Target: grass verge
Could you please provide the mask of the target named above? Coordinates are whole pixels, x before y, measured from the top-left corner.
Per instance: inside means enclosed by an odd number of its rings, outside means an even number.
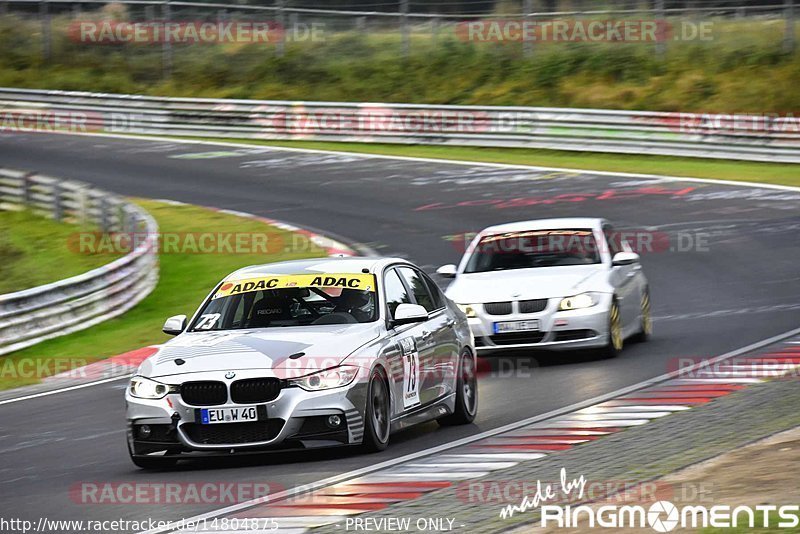
[[[26,211],[0,211],[0,290],[0,294],[9,293],[53,282],[80,274],[108,263],[111,259],[103,256],[74,254],[69,247],[77,233],[86,228],[70,224],[53,221]]]
[[[248,265],[321,256],[325,254],[323,250],[309,243],[303,250],[287,250],[284,246],[272,254],[174,253],[161,253],[160,258],[160,280],[154,291],[138,305],[123,315],[86,330],[44,342],[35,346],[0,358],[0,389],[7,389],[37,382],[57,367],[61,372],[67,367],[76,367],[144,346],[163,342],[170,338],[160,331],[165,317],[182,313],[191,314],[213,286],[223,277],[235,269]],[[267,234],[269,242],[298,244],[287,237],[291,234],[261,222],[190,205],[174,205],[148,200],[136,200],[139,204],[155,217],[162,234],[200,232],[215,234],[219,232],[235,232],[241,234]],[[29,369],[37,369],[35,373],[22,372]]]
[[[219,142],[229,142],[282,147],[340,151],[373,154],[523,165],[603,171],[665,175],[740,181],[796,186],[800,186],[800,164],[769,163],[677,157],[561,151],[538,149],[507,148],[455,147],[408,145],[345,143],[336,142],[247,140],[215,138],[200,138],[200,140]]]

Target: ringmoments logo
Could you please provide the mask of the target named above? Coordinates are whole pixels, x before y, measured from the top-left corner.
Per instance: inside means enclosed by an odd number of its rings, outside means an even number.
[[[567,479],[566,470],[562,468],[559,483],[544,483],[537,481],[533,495],[525,495],[519,503],[504,506],[499,514],[502,519],[539,508],[538,527],[592,529],[649,528],[658,533],[670,532],[678,528],[685,529],[746,527],[752,529],[759,527],[768,528],[796,528],[800,523],[800,505],[774,505],[762,504],[754,506],[704,505],[685,505],[680,508],[669,500],[659,500],[649,505],[625,504],[603,504],[560,505],[553,503],[559,495],[569,496],[571,501],[589,498],[584,496],[588,481],[584,475],[573,479]]]

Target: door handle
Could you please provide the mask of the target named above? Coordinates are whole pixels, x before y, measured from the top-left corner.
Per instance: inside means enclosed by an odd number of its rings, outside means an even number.
[[[446,327],[453,327],[456,323],[457,322],[453,319],[449,319],[446,323]]]
[[[422,332],[421,336],[422,340],[427,340],[431,337],[432,333],[429,331],[422,331]]]

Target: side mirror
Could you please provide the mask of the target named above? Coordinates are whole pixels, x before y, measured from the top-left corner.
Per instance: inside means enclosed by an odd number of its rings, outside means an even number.
[[[436,271],[436,273],[446,278],[455,278],[457,273],[457,266],[453,264],[449,264],[439,267]]]
[[[181,333],[186,329],[187,323],[187,315],[177,315],[171,317],[166,320],[163,326],[162,330],[165,334],[172,335],[177,335]]]
[[[619,252],[613,256],[612,261],[612,265],[615,266],[631,265],[639,262],[640,258],[639,254],[632,252]]]
[[[392,321],[393,326],[421,322],[426,320],[430,317],[427,311],[422,305],[403,303],[405,304],[399,304],[394,313],[394,317]]]

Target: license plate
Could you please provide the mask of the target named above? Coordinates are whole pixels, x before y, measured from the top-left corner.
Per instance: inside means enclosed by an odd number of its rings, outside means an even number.
[[[241,407],[219,408],[209,408],[200,410],[200,414],[201,424],[216,424],[225,423],[248,422],[254,422],[259,420],[258,410],[258,406],[243,406]]]
[[[494,323],[494,334],[504,333],[526,331],[539,331],[539,324],[538,320],[525,320],[523,321],[511,321]]]

